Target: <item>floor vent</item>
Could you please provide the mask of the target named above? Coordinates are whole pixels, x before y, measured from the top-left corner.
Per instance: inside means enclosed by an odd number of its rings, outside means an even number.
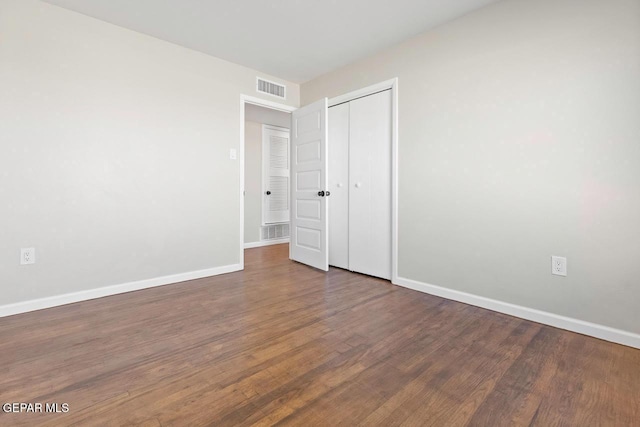
[[[283,223],[281,224],[274,224],[261,227],[261,241],[280,239],[289,238],[289,223]]]
[[[257,80],[257,92],[268,94],[279,98],[286,99],[286,86],[272,82],[262,79],[258,77]]]

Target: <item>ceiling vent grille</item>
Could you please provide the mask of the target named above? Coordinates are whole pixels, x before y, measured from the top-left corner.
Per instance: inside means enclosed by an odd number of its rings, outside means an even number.
[[[258,77],[257,80],[257,92],[268,94],[282,99],[286,99],[286,86],[269,81],[268,81]]]

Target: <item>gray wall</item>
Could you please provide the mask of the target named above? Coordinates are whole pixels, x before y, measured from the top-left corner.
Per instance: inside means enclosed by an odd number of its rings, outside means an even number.
[[[262,194],[262,124],[251,121],[245,121],[245,196],[244,243],[251,243],[260,241],[260,237]]]
[[[240,254],[239,185],[239,161],[229,159],[229,148],[240,148],[240,93],[259,96],[255,91],[255,71],[69,11],[33,0],[4,0],[0,2],[0,246],[0,305],[238,263]],[[36,247],[36,265],[19,266],[20,247]],[[298,106],[299,85],[286,82],[289,105]]]
[[[399,77],[399,274],[403,277],[633,332],[640,333],[640,5],[638,0],[515,0],[496,3],[382,52],[302,85],[302,106],[324,96],[334,96],[394,77]],[[550,255],[568,257],[568,277],[551,276]]]
[[[251,104],[246,104],[245,109],[245,120],[248,121],[271,125],[286,128],[290,128],[291,122],[291,114],[286,112],[281,111],[255,105]]]

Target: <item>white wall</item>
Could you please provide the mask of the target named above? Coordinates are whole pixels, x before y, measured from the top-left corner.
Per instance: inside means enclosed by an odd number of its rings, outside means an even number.
[[[41,2],[30,0],[1,0],[0,5],[0,227],[0,305],[87,290],[110,285],[238,263],[240,250],[239,190],[239,163],[229,159],[229,148],[240,148],[240,93],[259,96],[255,91],[255,71]],[[20,247],[36,247],[37,264],[19,267]],[[288,104],[298,106],[299,86],[284,81],[287,85]]]
[[[251,243],[260,241],[260,228],[262,220],[262,213],[261,209],[262,203],[262,124],[254,121],[245,121],[245,216],[244,243]]]
[[[640,334],[640,23],[640,3],[636,0],[515,0],[501,2],[465,16],[383,52],[306,83],[301,87],[303,106],[323,96],[334,96],[397,76],[399,82],[399,274],[403,277]],[[568,278],[550,275],[550,255],[568,256]]]
[[[264,107],[251,104],[246,104],[245,111],[245,120],[248,121],[254,122],[287,128],[290,128],[291,122],[291,114],[289,113]]]
[[[262,222],[262,124],[290,128],[291,114],[246,103],[245,111],[245,226],[244,239],[245,243],[260,242],[260,229]]]

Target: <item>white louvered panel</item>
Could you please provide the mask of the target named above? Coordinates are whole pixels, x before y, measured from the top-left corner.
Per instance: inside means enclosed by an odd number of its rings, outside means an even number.
[[[271,190],[271,194],[269,197],[269,210],[273,212],[281,211],[285,211],[289,209],[289,198],[288,177],[271,176],[269,179],[269,187]]]
[[[270,157],[269,161],[271,169],[289,169],[288,140],[289,139],[274,135],[270,135]]]
[[[263,125],[263,185],[265,195],[263,199],[263,224],[277,224],[289,221],[290,208],[289,159],[289,142],[290,134],[288,129],[274,127],[267,125]]]

